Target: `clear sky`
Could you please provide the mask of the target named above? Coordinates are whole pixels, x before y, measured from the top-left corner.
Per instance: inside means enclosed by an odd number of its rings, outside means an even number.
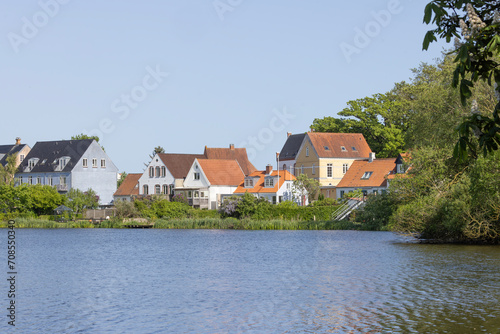
[[[0,102],[2,113],[0,124],[0,144],[13,144],[17,136],[32,147],[38,141],[69,139],[78,133],[97,134],[110,157],[122,172],[142,172],[152,150],[159,145],[172,153],[202,153],[205,147],[227,147],[232,143],[239,147],[247,147],[251,160],[259,170],[269,163],[275,164],[275,152],[280,151],[288,133],[306,132],[314,119],[334,115],[345,107],[347,101],[389,91],[395,83],[411,78],[411,69],[423,62],[434,62],[446,44],[431,44],[431,51],[421,51],[423,36],[430,27],[422,23],[425,1],[383,0],[335,1],[275,0],[271,1],[229,0],[155,0],[145,1],[107,0],[2,0],[0,4],[0,40],[1,56]]]

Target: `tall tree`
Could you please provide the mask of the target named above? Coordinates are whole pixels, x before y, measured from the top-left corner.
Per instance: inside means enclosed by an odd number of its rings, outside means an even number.
[[[436,28],[428,31],[424,37],[423,49],[428,49],[430,43],[437,41],[437,37],[445,38],[448,43],[455,37],[455,47],[453,51],[456,56],[455,60],[456,64],[452,86],[459,89],[462,104],[466,104],[467,100],[473,96],[473,89],[476,83],[481,80],[494,87],[497,99],[497,103],[487,116],[481,115],[476,107],[471,115],[465,118],[458,128],[460,137],[455,146],[454,155],[464,160],[469,152],[474,159],[481,150],[485,156],[500,147],[500,27],[499,0],[485,0],[472,2],[461,0],[433,0],[425,6],[424,19],[425,24],[436,24]]]
[[[16,165],[17,159],[16,155],[12,154],[7,156],[5,166],[4,166],[0,164],[0,184],[4,184],[11,185],[14,183],[14,176],[17,171],[17,167]]]
[[[385,94],[379,94],[347,102],[348,107],[337,114],[342,118],[326,117],[322,119],[315,119],[311,127],[313,131],[324,132],[357,133],[362,133],[370,147],[380,157],[394,157],[405,148],[405,133],[408,127],[408,101],[400,98],[396,91],[392,91]]]

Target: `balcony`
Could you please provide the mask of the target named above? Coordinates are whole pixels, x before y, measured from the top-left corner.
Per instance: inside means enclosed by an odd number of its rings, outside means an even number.
[[[62,192],[67,192],[68,190],[68,185],[66,184],[58,184],[60,185],[56,185],[56,187],[57,191]]]
[[[206,209],[210,208],[209,207],[209,199],[207,198],[189,198],[188,201],[189,205],[195,208]]]

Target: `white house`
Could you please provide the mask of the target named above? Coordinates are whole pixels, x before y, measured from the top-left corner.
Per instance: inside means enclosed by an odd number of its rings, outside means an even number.
[[[220,205],[222,196],[232,194],[237,188],[239,184],[244,177],[244,173],[240,166],[236,160],[206,159],[195,159],[184,181],[183,188],[175,188],[175,194],[183,193],[193,207],[213,209],[217,209]]]
[[[265,171],[256,171],[245,177],[240,183],[240,184],[234,193],[236,195],[242,195],[248,192],[259,198],[266,198],[270,203],[276,204],[288,200],[296,201],[299,205],[303,202],[299,195],[293,193],[293,181],[297,178],[286,170],[272,171],[272,165],[268,165]]]

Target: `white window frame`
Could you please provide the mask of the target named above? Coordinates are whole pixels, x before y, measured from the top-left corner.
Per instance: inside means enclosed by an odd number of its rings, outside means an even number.
[[[149,177],[152,178],[154,177],[154,168],[155,167],[151,166],[149,168]]]
[[[331,164],[327,164],[327,178],[333,178],[333,164],[329,163]]]
[[[105,159],[101,159],[101,168],[106,168],[106,160]]]
[[[199,172],[195,172],[194,175],[194,180],[200,180],[200,173]]]
[[[97,168],[98,167],[97,164],[97,158],[93,158],[92,161],[92,166],[93,168]]]
[[[88,168],[88,159],[86,158],[85,157],[82,161],[83,168]]]
[[[345,173],[347,172],[349,167],[347,163],[343,164],[343,174],[347,174]]]

